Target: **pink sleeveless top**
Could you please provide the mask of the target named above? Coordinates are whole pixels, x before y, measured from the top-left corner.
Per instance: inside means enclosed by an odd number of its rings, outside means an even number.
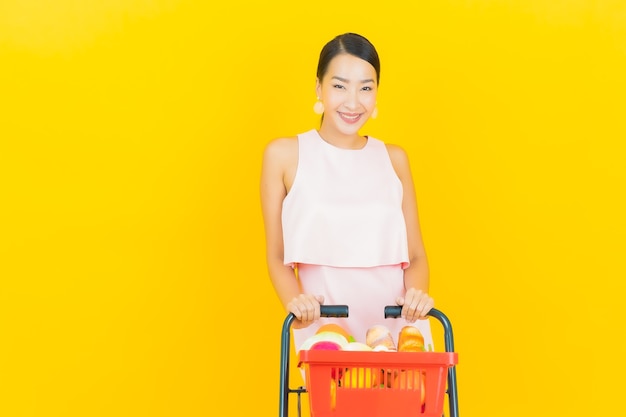
[[[368,267],[384,265],[400,265],[405,269],[409,263],[406,227],[402,210],[402,185],[394,170],[385,143],[369,136],[364,149],[352,150],[338,148],[324,141],[315,129],[298,135],[299,151],[297,172],[291,190],[283,201],[282,218],[284,245],[284,264],[294,266],[300,263],[338,267]]]

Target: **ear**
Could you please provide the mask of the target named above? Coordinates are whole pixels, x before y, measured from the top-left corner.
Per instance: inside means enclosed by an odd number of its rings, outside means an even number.
[[[321,97],[321,84],[319,78],[316,78],[316,86],[315,90],[316,94],[317,97]]]

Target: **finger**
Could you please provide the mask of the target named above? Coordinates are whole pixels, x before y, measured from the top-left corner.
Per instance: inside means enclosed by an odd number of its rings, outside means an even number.
[[[430,311],[434,308],[434,300],[431,298],[429,298],[429,301],[425,309],[424,317],[425,316],[427,316]]]
[[[313,322],[320,318],[320,297],[323,302],[323,296],[318,296],[308,295],[304,297],[304,302],[306,310],[306,315],[308,322]]]
[[[406,293],[405,296],[405,300],[406,298],[407,302],[412,302],[418,300],[422,295],[424,293],[420,290],[414,288],[410,288]]]
[[[432,298],[431,297],[427,297],[422,300],[421,300],[419,306],[418,304],[419,318],[426,318],[429,312],[432,308],[434,306],[434,302]]]
[[[409,322],[414,322],[415,320],[415,310],[416,306],[413,304],[406,303],[403,307],[403,317]]]
[[[417,290],[413,288],[410,288],[406,293],[404,299],[404,305],[413,310],[416,308],[417,304],[421,298],[422,294],[422,290]]]
[[[320,305],[319,301],[318,296],[312,296],[312,295],[306,298],[306,309],[308,321],[311,323],[319,319],[320,315]]]
[[[402,307],[400,313],[400,317],[405,318],[406,316],[406,311],[405,298],[401,296],[398,296],[395,301],[398,306]]]
[[[423,317],[424,317],[429,310],[427,302],[430,298],[427,293],[422,290],[411,287],[406,292],[404,298],[404,303],[402,312],[402,316],[409,322],[414,322]]]
[[[302,321],[306,321],[305,309],[298,303],[293,303],[292,306],[291,311],[295,316],[297,320]]]
[[[424,315],[424,311],[426,307],[427,303],[427,299],[424,297],[417,302],[415,310],[415,318],[419,318],[423,316]]]
[[[308,323],[313,321],[315,316],[315,303],[309,297],[303,296],[302,297],[302,305],[303,321]]]
[[[309,320],[308,314],[307,299],[306,295],[301,294],[293,299],[290,303],[290,311],[295,315],[297,319],[306,324]]]
[[[321,317],[320,304],[318,303],[316,303],[314,309],[312,320],[312,321],[316,321]]]
[[[429,296],[423,296],[416,301],[411,307],[410,312],[410,319],[414,322],[420,319],[424,318],[429,310]]]
[[[294,297],[287,305],[287,311],[293,314],[296,318],[298,320],[300,319],[299,314],[299,310],[297,307],[296,303],[296,299]]]

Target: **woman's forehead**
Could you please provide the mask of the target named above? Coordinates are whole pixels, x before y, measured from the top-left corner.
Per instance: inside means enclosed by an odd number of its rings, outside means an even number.
[[[340,78],[349,81],[376,81],[376,70],[369,62],[356,56],[345,53],[335,56],[330,63],[325,78]]]

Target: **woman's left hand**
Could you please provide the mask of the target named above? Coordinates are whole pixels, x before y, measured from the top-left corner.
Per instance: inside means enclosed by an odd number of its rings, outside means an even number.
[[[408,322],[412,323],[420,319],[425,319],[428,313],[434,306],[434,300],[424,291],[414,288],[409,288],[406,292],[404,297],[398,297],[396,301],[398,305],[402,306],[401,317],[405,318]]]

